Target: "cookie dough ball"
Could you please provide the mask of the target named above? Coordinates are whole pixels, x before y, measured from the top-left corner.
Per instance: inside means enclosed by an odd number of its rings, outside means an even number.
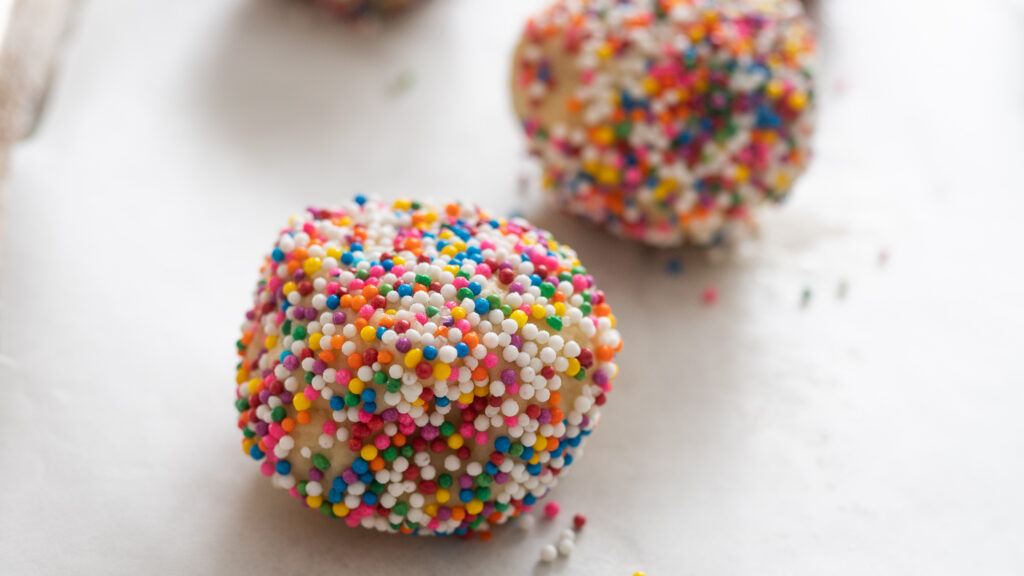
[[[398,11],[403,10],[423,0],[313,0],[318,4],[324,7],[331,13],[343,19],[354,20],[376,19]]]
[[[752,210],[767,202],[783,200],[808,162],[814,99],[811,68],[815,41],[799,0],[561,0],[527,23],[514,57],[512,85],[514,105],[528,138],[531,153],[542,161],[544,183],[565,210],[593,221],[622,236],[657,245],[712,244],[731,231],[753,226]]]
[[[622,345],[610,307],[573,250],[521,219],[494,218],[478,208],[453,203],[438,209],[408,200],[388,204],[359,197],[340,209],[314,209],[290,221],[264,262],[252,306],[241,329],[236,402],[244,452],[260,463],[261,472],[304,505],[348,523],[382,531],[427,534],[467,534],[506,522],[547,494],[562,473],[582,452],[583,439],[595,429],[617,368],[613,358]]]

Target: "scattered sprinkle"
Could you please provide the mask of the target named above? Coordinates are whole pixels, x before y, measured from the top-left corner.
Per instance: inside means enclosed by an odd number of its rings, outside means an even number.
[[[585,515],[581,514],[576,514],[573,518],[573,525],[576,530],[580,530],[586,525],[587,519]]]
[[[555,518],[559,513],[561,508],[559,503],[555,501],[551,501],[546,503],[544,507],[544,511],[545,515],[549,518]]]
[[[812,291],[810,287],[805,287],[801,293],[801,306],[805,307],[809,305],[811,301],[812,297]]]
[[[717,301],[719,296],[717,288],[710,286],[705,288],[702,294],[702,300],[705,304],[710,305],[715,304]]]
[[[674,276],[682,273],[684,269],[684,264],[682,260],[677,258],[673,258],[668,261],[666,266],[666,270],[669,274]]]
[[[543,546],[540,550],[540,560],[545,563],[550,563],[557,559],[558,555],[558,551],[555,545],[548,544]]]

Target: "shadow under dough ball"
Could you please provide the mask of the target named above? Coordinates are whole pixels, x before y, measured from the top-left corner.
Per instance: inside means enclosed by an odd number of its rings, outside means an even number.
[[[512,87],[514,106],[528,139],[530,150],[543,166],[544,184],[563,209],[602,225],[615,234],[655,245],[710,244],[755,225],[754,210],[767,202],[783,200],[808,162],[814,99],[812,69],[815,42],[807,16],[798,0],[563,0],[527,21],[514,56]]]
[[[240,337],[236,405],[243,450],[260,464],[260,471],[305,506],[348,523],[382,531],[425,534],[468,534],[508,521],[546,495],[569,465],[582,454],[583,441],[595,428],[617,369],[614,359],[622,344],[609,306],[573,250],[521,219],[494,218],[480,209],[453,203],[438,209],[407,200],[388,204],[359,197],[339,209],[311,209],[307,215],[293,217],[266,258]]]

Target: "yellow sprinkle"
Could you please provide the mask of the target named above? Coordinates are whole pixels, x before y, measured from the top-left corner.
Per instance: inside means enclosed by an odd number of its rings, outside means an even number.
[[[378,450],[373,444],[363,446],[360,452],[360,455],[364,460],[369,461],[373,460],[378,455]]]
[[[413,368],[419,363],[421,359],[423,354],[421,349],[415,348],[408,352],[405,356],[404,363],[406,367]]]
[[[795,110],[801,110],[805,108],[808,102],[807,97],[804,93],[800,92],[792,92],[789,96],[787,100],[790,107]]]
[[[648,94],[652,95],[657,93],[660,88],[660,84],[654,77],[649,77],[643,81],[643,88]]]
[[[452,371],[450,366],[446,364],[442,363],[438,363],[434,365],[433,371],[433,375],[435,379],[440,380],[447,380],[451,374]]]
[[[474,395],[471,391],[470,393],[466,393],[460,394],[457,401],[461,404],[466,405],[471,404],[474,400]]]
[[[613,130],[606,126],[595,130],[594,135],[595,142],[601,145],[609,145],[613,143],[615,138]]]
[[[735,177],[738,182],[744,182],[748,180],[750,172],[746,166],[742,165],[738,165],[735,170]]]
[[[536,319],[544,319],[546,316],[546,311],[544,307],[537,304],[531,305],[531,310],[532,316]]]
[[[530,464],[537,464],[539,461],[540,455],[539,453],[535,453],[528,462]]]
[[[345,517],[349,514],[350,510],[345,504],[339,502],[332,505],[332,511],[334,515],[340,518]]]
[[[457,306],[452,308],[451,312],[452,316],[456,320],[460,320],[466,317],[466,310],[459,306]]]
[[[283,287],[283,292],[286,296],[298,288],[294,282],[288,281]]]
[[[258,389],[261,380],[253,378],[248,383],[248,387],[250,394],[255,394]]]
[[[597,54],[600,58],[605,59],[609,58],[613,54],[613,50],[610,44],[605,43],[600,46],[597,50]]]
[[[489,386],[476,386],[474,389],[474,394],[478,397],[486,397],[489,393]]]
[[[450,257],[454,257],[458,252],[454,245],[449,245],[441,250],[441,254]]]
[[[435,497],[438,503],[443,504],[447,502],[450,498],[450,494],[448,490],[443,488],[441,488],[436,491]]]
[[[566,370],[566,374],[570,376],[574,376],[579,372],[581,367],[579,360],[575,358],[570,358],[568,361],[568,366]]]
[[[361,380],[354,378],[349,381],[348,386],[349,392],[356,394],[360,394],[365,388],[365,383]]]
[[[766,91],[769,97],[776,99],[782,95],[783,91],[783,86],[782,82],[776,79],[772,79],[766,86]]]
[[[310,400],[303,393],[299,393],[294,396],[293,400],[293,404],[296,409],[300,411],[307,410],[310,406]]]
[[[547,439],[542,436],[537,436],[536,442],[533,447],[535,451],[542,451],[546,449],[547,443]]]
[[[366,341],[368,342],[372,341],[376,339],[376,330],[371,326],[367,325],[362,328],[360,332],[360,336]]]
[[[399,199],[394,202],[394,209],[399,210],[407,210],[411,208],[411,202],[406,199]]]
[[[264,341],[264,347],[268,349],[272,349],[276,347],[278,338],[277,335],[268,335]]]
[[[252,438],[245,438],[242,442],[242,449],[244,453],[249,454],[253,446],[257,444],[256,440]]]
[[[564,302],[557,302],[553,305],[557,316],[565,316],[566,312],[566,308]]]
[[[307,496],[306,501],[307,505],[311,508],[319,508],[322,503],[322,496],[319,495],[315,496]]]
[[[312,274],[320,270],[321,266],[321,262],[320,258],[310,257],[305,260],[303,264],[303,270],[308,274]]]
[[[458,433],[454,433],[453,435],[448,438],[447,443],[449,447],[454,450],[457,450],[463,446],[464,440],[462,436]]]
[[[424,513],[431,517],[436,517],[438,506],[435,502],[424,506]]]
[[[316,351],[320,350],[320,342],[323,335],[320,333],[315,333],[310,335],[309,340],[309,345],[311,350]]]
[[[472,499],[469,503],[466,504],[466,509],[467,513],[472,514],[478,514],[482,511],[483,507],[483,502],[476,499]]]
[[[514,320],[518,325],[521,329],[527,322],[528,318],[524,312],[520,310],[516,310],[511,313],[510,318]]]
[[[402,257],[398,256],[393,256],[392,260],[395,265],[404,265],[406,260]]]
[[[341,258],[342,254],[341,250],[335,247],[332,247],[327,249],[326,253],[327,257],[337,260]]]

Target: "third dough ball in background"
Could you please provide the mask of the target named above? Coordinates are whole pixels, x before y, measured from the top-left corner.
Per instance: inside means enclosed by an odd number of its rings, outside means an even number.
[[[593,221],[622,236],[657,245],[711,244],[732,232],[754,227],[753,210],[767,201],[782,201],[808,162],[814,99],[812,69],[815,42],[809,19],[797,0],[561,0],[527,22],[514,57],[512,84],[514,105],[528,138],[531,152],[542,162],[545,185],[564,209]]]
[[[378,18],[407,8],[415,4],[422,3],[424,0],[314,0],[315,4],[322,6],[333,14],[344,19],[357,20]]]

